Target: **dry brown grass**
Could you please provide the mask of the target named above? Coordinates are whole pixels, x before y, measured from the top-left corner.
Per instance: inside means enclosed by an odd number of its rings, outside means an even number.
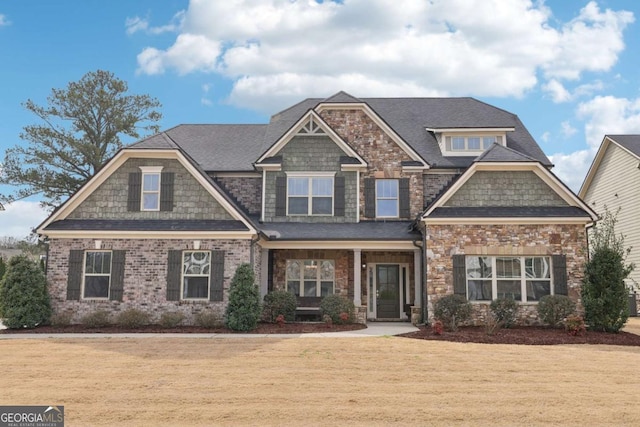
[[[640,348],[611,346],[521,346],[448,343],[389,337],[371,338],[237,339],[159,338],[137,339],[116,338],[0,341],[0,404],[64,404],[67,426],[254,425],[510,425],[554,425],[571,426],[640,425],[640,385],[636,373],[640,357]]]

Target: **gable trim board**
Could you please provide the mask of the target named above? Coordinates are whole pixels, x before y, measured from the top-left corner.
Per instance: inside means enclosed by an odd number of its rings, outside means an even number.
[[[314,110],[308,110],[289,130],[264,153],[258,159],[254,164],[256,168],[265,170],[276,171],[280,170],[281,166],[281,162],[275,163],[263,163],[266,159],[276,156],[279,151],[295,137],[302,128],[306,125],[309,120],[314,120],[327,135],[346,155],[357,159],[359,163],[344,165],[341,167],[350,170],[365,168],[367,167],[367,162],[350,146],[339,136],[333,130]]]
[[[325,110],[362,110],[375,124],[381,128],[383,132],[387,135],[413,160],[420,163],[422,167],[412,166],[408,167],[412,170],[420,169],[421,170],[425,170],[430,168],[429,164],[408,144],[367,104],[365,103],[320,103],[314,109],[319,113]]]
[[[222,192],[217,190],[209,177],[195,167],[182,152],[177,149],[154,150],[150,149],[125,149],[119,151],[107,164],[56,210],[37,228],[37,234],[49,236],[50,231],[45,229],[53,222],[65,219],[69,215],[120,167],[130,158],[161,159],[173,159],[178,161],[198,182],[234,219],[243,223],[249,231],[246,236],[258,234],[252,223],[226,199]],[[170,234],[183,233],[181,232],[174,232]]]
[[[585,203],[552,173],[539,162],[475,162],[449,187],[449,189],[433,202],[429,208],[425,211],[421,217],[421,221],[434,221],[428,217],[433,213],[435,209],[442,207],[477,171],[531,171],[541,179],[560,197],[570,206],[576,206],[581,208],[589,215],[590,219],[582,218],[580,222],[585,223],[589,223],[598,219],[598,215]],[[512,218],[513,221],[520,220],[521,222],[525,218]],[[479,218],[474,218],[473,221],[479,221]],[[501,222],[507,218],[500,218]],[[567,218],[561,218],[561,220],[567,220]],[[539,217],[537,221],[542,221]]]
[[[640,157],[622,145],[615,141],[614,136],[605,135],[604,139],[600,146],[588,171],[584,181],[578,193],[581,198],[585,197],[602,161],[607,150],[612,143],[625,152],[640,161]],[[640,169],[640,162],[639,165]]]

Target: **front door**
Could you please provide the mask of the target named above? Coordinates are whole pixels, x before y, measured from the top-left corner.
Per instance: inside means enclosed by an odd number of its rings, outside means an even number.
[[[378,318],[396,319],[400,317],[400,310],[399,303],[400,297],[399,293],[400,289],[399,282],[399,265],[391,265],[379,264],[376,266],[377,302],[376,309]]]

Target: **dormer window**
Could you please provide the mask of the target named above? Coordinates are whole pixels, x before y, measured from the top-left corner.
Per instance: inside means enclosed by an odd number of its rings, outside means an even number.
[[[502,136],[496,135],[489,136],[447,136],[445,139],[445,144],[449,151],[472,151],[474,152],[483,151],[489,148],[493,143],[497,142],[501,144]]]

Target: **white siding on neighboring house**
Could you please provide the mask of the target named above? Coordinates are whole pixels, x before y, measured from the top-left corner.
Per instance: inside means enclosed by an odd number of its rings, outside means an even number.
[[[594,176],[584,197],[585,202],[601,216],[606,206],[610,212],[614,213],[620,208],[616,230],[617,234],[622,233],[625,237],[625,247],[632,247],[626,262],[634,262],[637,268],[630,276],[630,281],[636,285],[636,289],[640,290],[640,177],[639,160],[634,156],[614,143],[610,143]]]

